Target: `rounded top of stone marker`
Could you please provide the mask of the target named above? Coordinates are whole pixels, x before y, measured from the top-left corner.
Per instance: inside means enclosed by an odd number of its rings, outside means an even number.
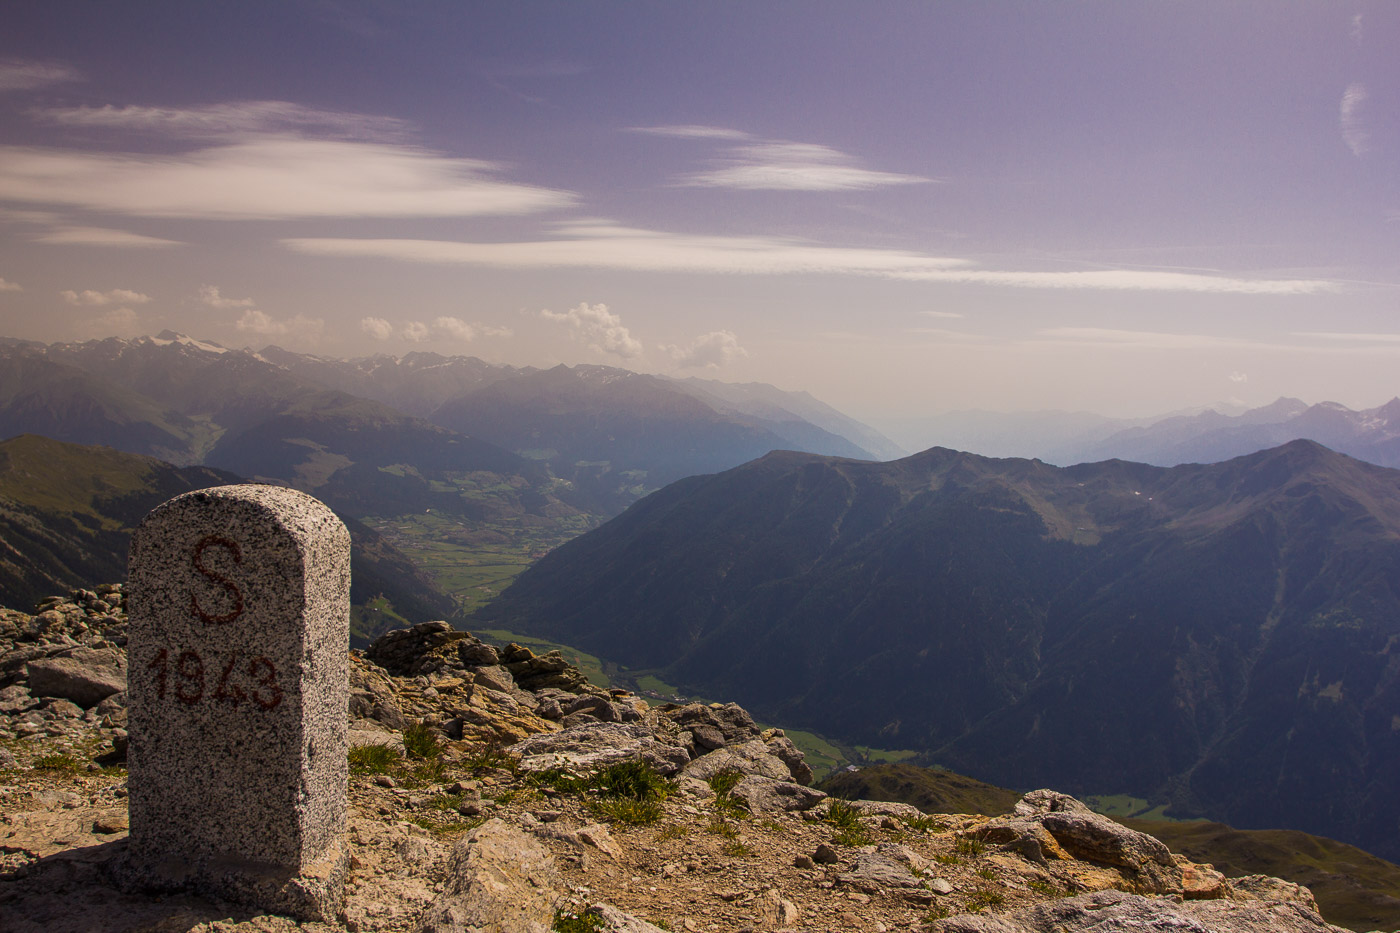
[[[338,517],[323,503],[311,495],[288,487],[258,484],[238,484],[202,489],[178,495],[153,509],[142,524],[179,518],[186,513],[194,514],[204,512],[212,505],[247,509],[264,516],[269,523],[279,526],[299,540],[306,540],[309,536],[329,533],[343,535],[348,541],[348,532]]]

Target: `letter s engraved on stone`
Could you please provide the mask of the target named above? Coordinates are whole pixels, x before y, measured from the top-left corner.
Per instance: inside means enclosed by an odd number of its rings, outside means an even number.
[[[205,612],[200,606],[194,592],[190,593],[190,603],[192,611],[204,622],[214,624],[226,624],[235,620],[244,612],[244,601],[241,592],[235,584],[224,575],[205,566],[203,562],[204,552],[211,546],[221,546],[229,551],[235,564],[241,563],[241,551],[237,543],[223,537],[210,535],[203,538],[197,543],[192,553],[192,563],[196,571],[214,583],[220,585],[228,591],[232,600],[232,609],[227,613],[216,615]]]

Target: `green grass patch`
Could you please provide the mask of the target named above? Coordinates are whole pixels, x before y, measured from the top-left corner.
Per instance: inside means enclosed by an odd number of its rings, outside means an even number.
[[[422,724],[415,724],[407,727],[403,732],[403,742],[405,750],[409,758],[418,759],[434,759],[440,757],[444,749],[444,744],[434,729]]]
[[[76,757],[66,754],[57,753],[41,756],[33,761],[32,766],[33,770],[40,770],[60,772],[76,772],[84,765]]]
[[[656,822],[663,814],[663,801],[674,791],[671,783],[644,761],[630,761],[615,764],[590,775],[581,776],[560,770],[543,771],[532,775],[531,780],[536,786],[548,787],[558,792],[585,797],[591,810],[605,819],[639,825]]]
[[[607,925],[600,916],[586,912],[580,913],[561,910],[556,910],[552,926],[553,933],[599,933],[607,929]]]
[[[985,850],[985,844],[982,840],[969,836],[957,838],[955,845],[955,850],[960,856],[969,857],[976,857],[981,855]]]
[[[965,903],[966,910],[973,913],[980,912],[991,907],[1001,906],[1005,901],[1004,895],[999,892],[984,889],[980,889],[970,894]]]
[[[871,840],[869,830],[860,819],[860,811],[846,801],[832,798],[829,803],[824,821],[834,827],[833,841],[843,846],[856,847],[869,844]]]
[[[348,752],[348,760],[351,774],[386,774],[395,767],[403,756],[396,748],[385,745],[362,745],[351,747]]]

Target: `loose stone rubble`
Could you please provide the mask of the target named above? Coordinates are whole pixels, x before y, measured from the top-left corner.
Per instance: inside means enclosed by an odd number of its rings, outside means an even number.
[[[807,785],[811,774],[781,730],[762,730],[739,706],[692,704],[649,707],[634,696],[592,685],[556,651],[539,656],[520,646],[497,648],[439,622],[387,634],[364,653],[351,653],[349,710],[351,747],[419,750],[382,768],[351,767],[348,831],[350,866],[343,909],[333,920],[303,923],[189,895],[154,898],[121,892],[106,874],[126,835],[125,706],[120,690],[100,700],[42,695],[27,670],[30,662],[66,656],[85,669],[93,651],[124,648],[122,587],[107,586],[45,601],[36,615],[0,610],[0,928],[10,933],[161,930],[236,933],[360,931],[542,931],[580,915],[596,929],[634,933],[739,933],[745,931],[917,930],[926,933],[1078,933],[1132,930],[1141,933],[1342,933],[1319,918],[1308,889],[1263,876],[1229,880],[1051,790],[1031,792],[1009,815],[924,814],[906,804],[832,800]],[[635,824],[607,815],[588,793],[570,790],[560,773],[582,775],[613,762],[641,759],[668,775],[673,788],[654,823]]]

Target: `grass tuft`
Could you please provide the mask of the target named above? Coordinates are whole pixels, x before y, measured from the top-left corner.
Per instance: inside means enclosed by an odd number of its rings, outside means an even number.
[[[54,753],[37,758],[32,765],[33,769],[38,770],[60,771],[65,772],[77,772],[82,764],[75,757],[66,754]]]
[[[600,916],[588,912],[578,913],[556,909],[552,926],[553,933],[600,933],[606,929],[606,925]]]
[[[383,745],[363,745],[349,748],[348,759],[351,774],[378,774],[387,773],[401,758],[401,754],[394,747]]]
[[[428,760],[440,757],[444,749],[444,744],[435,731],[431,727],[421,724],[415,724],[403,729],[403,745],[409,758]]]
[[[869,844],[871,840],[868,829],[860,819],[860,811],[847,801],[833,798],[828,805],[825,821],[835,827],[836,831],[833,835],[833,841],[840,845],[855,847]]]

